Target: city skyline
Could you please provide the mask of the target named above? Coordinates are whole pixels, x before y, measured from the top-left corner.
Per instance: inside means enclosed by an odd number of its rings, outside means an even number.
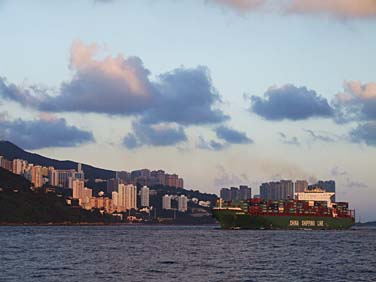
[[[375,59],[376,41],[372,35],[376,27],[376,3],[367,0],[356,6],[333,0],[318,4],[313,1],[286,1],[286,5],[271,5],[271,1],[237,1],[225,0],[173,1],[169,0],[147,1],[74,1],[47,3],[40,1],[27,2],[5,0],[0,2],[0,30],[6,39],[0,47],[0,139],[11,141],[23,148],[57,159],[69,159],[117,171],[144,168],[170,170],[184,177],[184,186],[210,193],[218,193],[220,188],[244,184],[256,189],[266,180],[306,180],[313,184],[320,179],[334,179],[336,183],[336,199],[350,202],[363,218],[374,219],[376,215],[374,204],[376,179],[372,168],[376,167],[376,102]],[[20,21],[13,21],[16,14]]]

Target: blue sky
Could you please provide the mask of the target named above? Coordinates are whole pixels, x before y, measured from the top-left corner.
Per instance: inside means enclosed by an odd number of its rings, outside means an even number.
[[[330,0],[328,5],[312,0],[304,0],[299,7],[294,0],[280,1],[230,0],[57,1],[4,1],[0,3],[0,133],[0,137],[28,147],[36,152],[61,159],[72,159],[111,169],[163,168],[183,176],[187,186],[210,192],[218,192],[220,186],[250,184],[256,192],[261,182],[279,178],[298,179],[333,179],[337,181],[338,199],[350,201],[363,218],[376,219],[375,195],[376,139],[376,52],[376,6],[372,0],[354,6],[355,1]],[[61,142],[61,134],[67,138]]]

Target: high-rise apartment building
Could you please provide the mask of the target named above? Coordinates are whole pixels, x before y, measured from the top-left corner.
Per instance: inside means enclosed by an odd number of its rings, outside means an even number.
[[[308,182],[305,180],[296,180],[295,185],[295,193],[299,193],[304,192],[307,188],[308,190]]]
[[[118,189],[118,207],[122,210],[137,209],[137,188],[135,185],[131,184],[126,184],[128,185],[123,184],[119,184]]]
[[[174,174],[166,174],[166,185],[172,187],[178,187],[178,175]]]
[[[33,166],[31,170],[31,181],[34,185],[34,187],[39,188],[43,186],[43,181],[42,166]]]
[[[188,208],[188,198],[184,195],[180,195],[178,199],[178,211],[183,212],[187,212]]]
[[[27,161],[20,159],[14,159],[13,162],[13,173],[16,174],[20,175],[24,174],[25,171],[27,166]]]
[[[5,169],[11,172],[13,172],[13,161],[8,160],[6,159],[2,156],[1,155],[0,162],[0,166]]]
[[[166,185],[166,178],[165,171],[161,170],[156,170],[158,171],[153,171],[151,172],[151,176],[153,180],[154,183],[152,184],[162,185]]]
[[[220,193],[220,198],[224,200],[225,201],[231,201],[231,193],[230,189],[226,188],[221,188]]]
[[[149,207],[149,188],[147,186],[143,186],[140,190],[141,207]]]
[[[251,198],[251,188],[245,185],[240,185],[239,188],[235,187],[227,188],[222,188],[220,191],[220,198],[224,200],[225,201],[237,201],[242,200],[240,201],[245,201]]]
[[[172,197],[168,195],[164,195],[162,198],[162,209],[170,210],[171,208],[171,201]]]
[[[118,206],[118,192],[114,191],[112,193],[112,202],[114,210],[116,210]]]
[[[280,199],[294,199],[294,185],[292,181],[290,180],[280,180],[280,187],[281,185],[280,192]]]
[[[70,169],[72,170],[54,170],[51,174],[50,184],[54,186],[58,186],[68,188],[72,188],[73,182],[73,177],[76,172],[74,169]],[[70,180],[71,178],[71,182]]]
[[[260,186],[260,195],[262,199],[269,200],[281,200],[292,199],[294,198],[294,194],[293,183],[291,180],[282,180],[278,182],[274,182],[264,183]]]
[[[236,201],[239,200],[238,194],[239,190],[237,187],[231,187],[230,189],[231,199],[232,201]]]
[[[240,200],[244,200],[244,201],[248,200],[252,197],[251,194],[251,188],[245,185],[240,185],[239,188],[238,195],[238,199]]]
[[[84,199],[85,195],[85,189],[84,185],[85,185],[83,180],[75,179],[72,184],[73,194],[73,198],[76,199]]]
[[[183,178],[178,178],[177,182],[177,186],[175,187],[180,188],[184,188],[184,182]]]
[[[117,182],[127,184],[131,183],[131,173],[130,173],[126,171],[119,171],[117,173],[116,171],[116,176],[115,178],[119,181]]]

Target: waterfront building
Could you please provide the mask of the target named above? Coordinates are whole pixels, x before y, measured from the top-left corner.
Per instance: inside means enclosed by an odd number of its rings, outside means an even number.
[[[134,184],[147,185],[149,184],[150,176],[150,170],[148,169],[139,169],[141,170],[136,170],[131,172],[131,179]]]
[[[90,198],[93,197],[92,189],[85,187],[84,190],[84,202],[89,202]]]
[[[96,200],[95,204],[96,204],[95,208],[100,209],[104,209],[104,197],[99,197],[95,198]]]
[[[232,187],[230,188],[231,200],[233,201],[235,201],[239,200],[238,194],[239,191],[237,187]]]
[[[143,186],[140,191],[141,207],[149,207],[149,188],[147,186]]]
[[[184,188],[184,182],[183,178],[178,178],[177,184],[177,188]]]
[[[79,179],[75,179],[72,184],[73,194],[73,198],[76,199],[80,199],[80,200],[84,199],[85,195],[85,192],[84,181]]]
[[[282,200],[293,199],[294,195],[293,182],[290,180],[282,180],[278,182],[276,182],[262,183],[260,187],[260,195],[262,199],[267,200]]]
[[[239,187],[238,198],[239,200],[243,200],[245,201],[250,199],[251,197],[251,188],[245,185],[240,185]]]
[[[188,200],[186,196],[184,195],[180,195],[178,199],[178,211],[183,212],[187,212],[188,208]]]
[[[131,183],[131,173],[130,173],[126,171],[117,171],[116,173],[116,177],[114,178],[118,179],[118,183],[122,183],[127,184]]]
[[[20,159],[14,159],[13,162],[13,172],[14,174],[23,175],[27,167],[27,161]]]
[[[116,210],[118,206],[118,192],[114,191],[112,193],[112,200],[113,208]]]
[[[31,181],[34,185],[34,187],[39,188],[43,186],[43,179],[42,170],[42,166],[33,166],[31,169]]]
[[[295,185],[295,193],[299,193],[303,192],[308,189],[308,182],[305,180],[296,180]]]
[[[178,175],[176,174],[166,174],[166,185],[172,187],[178,187]]]
[[[238,201],[240,200],[245,201],[251,198],[251,188],[246,185],[240,185],[239,188],[235,187],[227,188],[222,188],[220,191],[220,198],[224,200],[225,201]]]
[[[13,172],[13,161],[8,160],[6,159],[2,156],[1,155],[0,162],[0,166],[5,169],[11,172]]]
[[[51,171],[51,179],[49,180],[51,185],[56,186],[63,187],[68,188],[66,187],[72,188],[73,186],[73,177],[76,171],[74,169],[66,170],[56,170],[58,169]],[[70,180],[71,178],[71,182]]]
[[[231,201],[231,194],[230,189],[226,188],[221,188],[220,193],[220,198],[224,200],[225,201]]]
[[[162,209],[170,210],[171,208],[171,203],[172,197],[166,194],[166,196],[165,194],[162,198]]]
[[[135,185],[131,184],[127,184],[127,185],[123,184],[119,184],[118,187],[118,198],[117,202],[118,206],[121,211],[132,209],[137,209],[137,189]]]
[[[151,171],[151,176],[153,179],[153,183],[157,184],[158,185],[166,185],[166,178],[165,171],[161,170]]]

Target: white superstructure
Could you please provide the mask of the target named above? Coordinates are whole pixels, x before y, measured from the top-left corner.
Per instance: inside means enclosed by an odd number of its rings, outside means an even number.
[[[327,206],[331,208],[334,201],[333,201],[335,193],[331,192],[326,192],[326,191],[319,188],[316,188],[312,190],[306,190],[302,192],[295,193],[295,199],[299,200],[308,201],[314,203],[315,201],[326,202],[327,202]]]

